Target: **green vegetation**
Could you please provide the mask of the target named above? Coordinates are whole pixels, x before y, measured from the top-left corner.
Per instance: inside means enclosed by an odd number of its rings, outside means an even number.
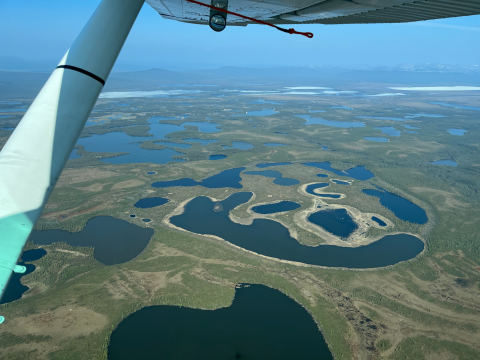
[[[367,358],[416,359],[454,355],[459,359],[477,359],[480,285],[480,230],[478,138],[480,127],[477,115],[461,110],[428,105],[428,101],[438,101],[438,95],[420,94],[413,99],[384,98],[380,101],[355,98],[305,96],[297,100],[271,95],[271,99],[284,103],[275,107],[279,114],[262,117],[233,117],[225,109],[249,111],[272,107],[267,104],[247,104],[252,97],[236,95],[220,98],[215,91],[187,100],[192,106],[179,105],[185,100],[173,98],[135,99],[135,109],[122,112],[108,101],[100,100],[96,107],[95,119],[106,123],[85,127],[82,137],[121,131],[133,137],[149,136],[148,119],[153,116],[176,117],[162,122],[179,125],[186,121],[210,121],[221,125],[222,132],[204,133],[191,126],[167,135],[160,145],[154,137],[137,145],[147,149],[164,149],[168,142],[181,142],[188,138],[219,140],[204,146],[195,142],[189,149],[178,149],[186,161],[182,163],[113,165],[100,160],[124,153],[94,153],[78,146],[79,159],[70,160],[36,228],[79,231],[95,216],[111,216],[155,229],[155,233],[146,249],[136,258],[124,264],[104,266],[93,258],[93,249],[57,244],[44,247],[49,254],[34,263],[37,270],[21,279],[30,288],[21,300],[0,306],[9,326],[0,328],[0,356],[5,359],[33,358],[42,351],[50,359],[107,359],[109,336],[117,325],[130,314],[146,306],[170,305],[212,310],[231,305],[237,283],[265,284],[291,297],[307,310],[317,323],[337,359]],[[328,161],[340,171],[362,164],[375,174],[374,178],[344,186],[331,183],[327,192],[346,194],[346,198],[324,202],[353,207],[364,213],[378,214],[392,222],[393,229],[369,228],[365,237],[374,239],[393,232],[406,232],[418,235],[427,242],[426,252],[416,259],[386,268],[355,271],[291,265],[247,253],[222,241],[169,228],[162,221],[184,201],[202,195],[222,200],[235,192],[252,191],[255,198],[230,212],[234,219],[245,222],[253,218],[247,209],[256,204],[287,200],[299,203],[300,209],[270,217],[283,222],[303,245],[316,246],[327,241],[299,224],[294,215],[311,207],[317,199],[297,190],[304,184],[350,178],[300,164],[308,161]],[[298,186],[285,187],[273,184],[274,179],[242,174],[242,189],[208,189],[200,186],[175,188],[151,188],[153,182],[189,178],[200,180],[236,166],[258,171],[257,163],[290,161],[293,165],[269,168],[301,182]],[[406,198],[425,209],[430,222],[422,225],[401,221],[375,198],[362,193],[362,189],[373,189],[376,185]],[[330,120],[364,122],[366,127],[349,129],[305,124],[296,114],[307,114],[310,109],[327,110],[320,117]],[[377,126],[392,126],[401,131],[405,124],[420,127],[417,134],[402,132],[401,137],[391,137],[389,143],[366,142],[362,137],[380,135]],[[404,118],[409,113],[426,113],[446,114],[444,118],[412,118],[401,122],[355,118],[356,115]],[[167,197],[171,202],[156,208],[142,209],[133,207],[137,200],[151,196]],[[429,165],[429,160],[452,159],[458,162],[458,168]],[[255,146],[248,150],[224,149],[234,141],[245,141]],[[28,321],[35,321],[43,335],[29,333],[24,325]],[[444,130],[463,127],[469,131],[463,137],[453,136]],[[225,154],[228,158],[218,161],[207,161],[211,154]],[[356,111],[330,109],[332,105],[348,105]],[[0,146],[12,132],[0,130]],[[277,142],[288,146],[266,147],[265,142]],[[69,316],[75,316],[76,329],[69,327]],[[147,226],[141,218],[153,219]],[[25,250],[35,248],[34,244],[28,243]],[[328,178],[318,178],[319,173],[328,174]],[[156,171],[156,175],[146,175],[146,171]]]

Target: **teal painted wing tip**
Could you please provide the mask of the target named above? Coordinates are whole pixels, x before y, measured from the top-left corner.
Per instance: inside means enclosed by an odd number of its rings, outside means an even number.
[[[0,324],[2,324],[5,320],[6,319],[2,316],[0,316]]]

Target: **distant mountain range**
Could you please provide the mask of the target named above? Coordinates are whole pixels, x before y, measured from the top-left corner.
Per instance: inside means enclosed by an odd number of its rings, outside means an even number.
[[[480,86],[480,72],[474,67],[455,68],[444,65],[427,64],[425,65],[403,65],[395,67],[354,69],[354,68],[323,66],[300,66],[261,68],[225,67],[207,70],[185,71],[172,71],[161,69],[154,69],[138,71],[112,73],[105,87],[104,91],[149,90],[157,89],[163,85],[198,84],[206,85],[216,84],[225,86],[248,85],[314,86],[319,86],[355,88],[377,84],[383,86],[407,85],[412,86],[461,86]],[[48,78],[54,66],[46,72],[20,71],[0,71],[0,98],[33,98],[39,91]],[[24,62],[25,67],[30,63]]]

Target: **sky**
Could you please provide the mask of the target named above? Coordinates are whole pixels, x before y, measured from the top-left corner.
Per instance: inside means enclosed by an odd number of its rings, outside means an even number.
[[[294,25],[296,30],[314,32],[313,40],[302,36],[286,34],[267,26],[251,25],[244,27],[229,27],[221,33],[214,32],[208,26],[189,24],[164,19],[145,3],[119,58],[118,64],[125,66],[156,67],[174,70],[212,68],[219,66],[279,66],[330,65],[353,66],[389,66],[404,63],[433,63],[471,65],[480,64],[480,16],[474,16],[404,24],[346,25]],[[77,36],[101,0],[0,0],[0,56],[11,56],[33,60],[46,60],[58,62]]]

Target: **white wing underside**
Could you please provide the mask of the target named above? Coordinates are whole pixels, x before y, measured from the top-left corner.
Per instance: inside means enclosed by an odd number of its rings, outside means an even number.
[[[346,0],[229,0],[228,10],[250,17],[276,24],[316,23],[321,24],[360,24],[383,23],[396,23],[420,21],[480,14],[480,0],[358,0],[354,1]],[[146,0],[162,17],[180,21],[201,24],[208,24],[210,9],[189,2],[185,0]],[[243,26],[252,23],[239,17],[228,15],[228,24]],[[209,5],[212,3],[208,0],[198,0]]]

